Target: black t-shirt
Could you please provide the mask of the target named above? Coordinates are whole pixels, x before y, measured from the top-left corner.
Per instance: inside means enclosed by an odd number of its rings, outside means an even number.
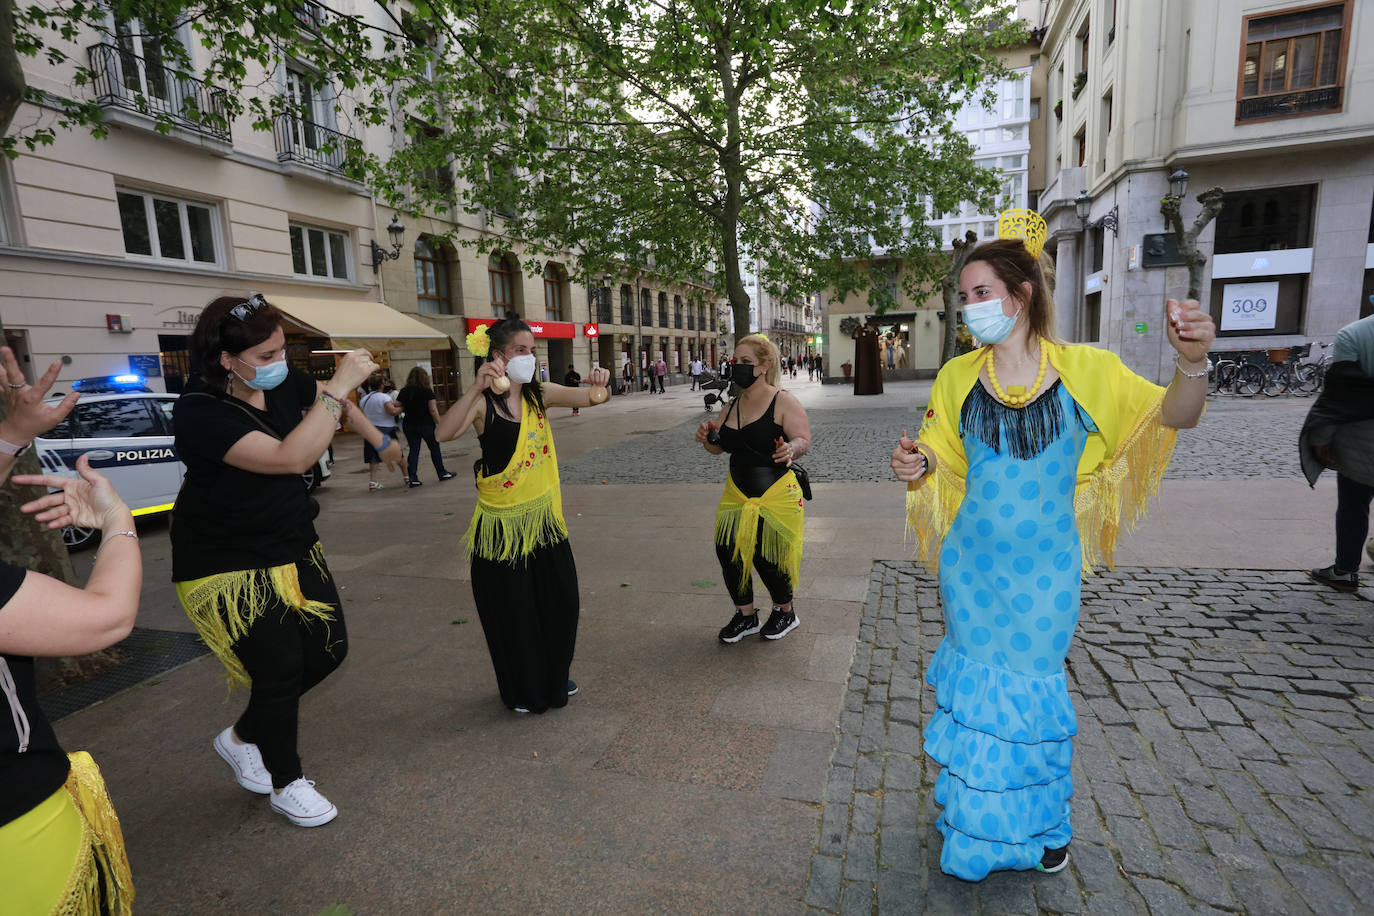
[[[69,764],[52,728],[37,702],[34,658],[25,656],[0,654],[0,759],[0,827],[29,811],[61,788],[67,779]],[[0,563],[0,614],[22,584],[27,572],[23,568]]]
[[[171,517],[172,581],[185,581],[223,572],[279,566],[305,559],[317,538],[312,522],[319,509],[298,474],[259,474],[227,465],[222,457],[247,433],[271,431],[283,439],[301,420],[316,398],[316,383],[310,376],[292,367],[284,383],[265,393],[266,410],[262,411],[229,396],[196,386],[177,399],[173,414],[176,449],[187,470]]]
[[[432,388],[420,386],[406,386],[399,391],[398,399],[404,411],[403,426],[413,428],[417,428],[434,424],[434,419],[430,413],[428,403],[437,399]]]

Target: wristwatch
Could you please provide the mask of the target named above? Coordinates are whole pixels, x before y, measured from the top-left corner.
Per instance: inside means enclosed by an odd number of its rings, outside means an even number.
[[[0,454],[9,455],[17,458],[25,453],[30,448],[32,443],[28,443],[23,445],[15,445],[0,438]]]

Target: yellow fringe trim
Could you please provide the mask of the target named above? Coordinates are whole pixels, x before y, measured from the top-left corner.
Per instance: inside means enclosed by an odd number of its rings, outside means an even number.
[[[1163,425],[1159,420],[1163,397],[1162,391],[1152,408],[1143,412],[1133,428],[1123,439],[1114,456],[1079,483],[1075,491],[1074,504],[1082,546],[1084,575],[1091,575],[1095,567],[1104,565],[1109,568],[1114,567],[1114,551],[1120,532],[1134,528],[1145,516],[1149,501],[1157,496],[1162,477],[1171,459],[1177,437],[1177,430]]]
[[[87,752],[69,753],[70,771],[65,787],[82,818],[82,846],[77,863],[61,902],[53,912],[62,916],[93,916],[100,913],[128,916],[132,913],[135,893],[121,828],[98,767]]]
[[[1145,515],[1150,498],[1156,497],[1176,443],[1177,431],[1160,423],[1161,394],[1152,408],[1142,413],[1132,430],[1124,437],[1114,456],[1078,480],[1073,504],[1082,546],[1084,575],[1091,575],[1097,566],[1114,566],[1114,551],[1120,532],[1134,528]],[[939,465],[932,475],[908,485],[906,500],[906,530],[908,542],[914,536],[917,543],[916,557],[933,572],[938,572],[939,549],[965,497],[965,479]]]
[[[504,507],[493,506],[479,501],[462,543],[467,555],[475,554],[485,559],[502,562],[529,555],[537,548],[567,538],[569,533],[562,513],[558,490],[554,489],[535,497],[528,502]]]
[[[731,478],[727,480],[726,488],[718,508],[715,530],[715,543],[724,546],[734,545],[733,558],[742,565],[741,589],[749,581],[757,552],[784,572],[790,585],[795,586],[799,578],[803,544],[804,510],[800,487],[790,470],[777,481],[760,497],[745,497]],[[763,522],[761,539],[759,535],[760,518]]]
[[[262,570],[244,570],[225,573],[174,584],[184,609],[205,644],[225,666],[231,689],[236,686],[249,687],[252,681],[231,648],[262,614],[274,597],[303,616],[327,623],[333,619],[334,608],[327,603],[307,599],[302,593],[295,563]],[[322,545],[316,542],[307,560],[324,574]]]

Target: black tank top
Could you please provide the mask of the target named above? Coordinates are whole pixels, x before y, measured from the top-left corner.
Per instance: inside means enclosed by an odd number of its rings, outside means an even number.
[[[787,466],[772,462],[771,456],[777,447],[775,440],[785,435],[783,429],[773,417],[777,397],[776,393],[764,412],[757,420],[741,427],[729,425],[730,413],[734,410],[737,425],[741,420],[738,398],[728,407],[720,429],[720,446],[730,454],[730,474],[738,488],[748,497],[759,497],[787,472]]]
[[[478,437],[481,448],[481,457],[476,463],[474,470],[484,476],[488,476],[499,473],[506,468],[514,454],[520,430],[520,421],[508,418],[496,408],[495,401],[489,392],[484,392],[487,407],[483,433]]]

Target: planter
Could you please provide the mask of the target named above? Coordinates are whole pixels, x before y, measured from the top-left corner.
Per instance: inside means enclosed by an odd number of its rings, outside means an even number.
[[[848,379],[852,377],[852,363],[845,362],[841,366],[844,378]]]
[[[1086,70],[1082,70],[1076,75],[1073,83],[1072,96],[1075,100],[1086,86],[1088,79],[1088,74]]]
[[[1063,102],[1062,98],[1059,98],[1056,103],[1053,110],[1057,120],[1062,120],[1063,112]]]

